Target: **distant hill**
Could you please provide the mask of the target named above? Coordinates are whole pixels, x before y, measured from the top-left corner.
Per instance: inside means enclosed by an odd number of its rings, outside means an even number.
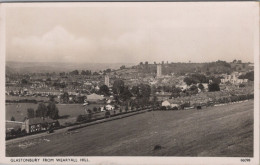
[[[98,71],[108,69],[108,68],[113,69],[118,69],[123,65],[128,66],[132,66],[135,64],[129,63],[51,63],[31,62],[12,62],[8,61],[10,62],[6,62],[6,69],[7,67],[6,73],[15,73],[13,72],[21,73],[37,73],[56,72],[69,72],[73,70],[87,70]]]
[[[6,66],[6,74],[12,74],[16,72],[16,71],[8,66]]]

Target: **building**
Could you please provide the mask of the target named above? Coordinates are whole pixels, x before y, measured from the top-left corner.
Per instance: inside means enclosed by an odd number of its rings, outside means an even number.
[[[172,100],[166,100],[162,102],[162,106],[166,107],[167,108],[172,108],[177,107],[178,109],[179,105],[180,104],[178,104]]]
[[[109,76],[107,75],[105,75],[105,85],[109,87],[110,83],[109,82]]]
[[[109,105],[104,106],[106,107],[106,110],[114,110],[116,108],[114,106],[107,104]]]
[[[28,133],[34,133],[38,132],[45,131],[51,128],[57,127],[59,124],[57,120],[55,120],[48,118],[38,117],[36,118],[30,118],[25,120],[22,125],[22,130],[25,130],[27,134]]]
[[[162,65],[158,64],[157,67],[157,77],[161,77],[162,75]]]
[[[241,75],[237,72],[232,73],[234,74],[228,75],[224,75],[224,78],[221,79],[221,83],[223,84],[229,82],[233,84],[237,84],[246,83],[248,82],[248,79],[241,79],[237,78]]]
[[[100,95],[93,93],[94,94],[87,95],[87,101],[91,101],[94,102],[102,100],[104,100],[104,97]]]

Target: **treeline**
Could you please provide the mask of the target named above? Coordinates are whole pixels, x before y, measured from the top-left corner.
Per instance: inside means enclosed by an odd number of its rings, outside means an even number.
[[[97,72],[93,72],[90,70],[80,70],[82,71],[76,70],[74,70],[70,72],[60,72],[59,74],[60,76],[75,75],[85,75],[89,76],[94,75],[101,75]]]
[[[59,111],[54,101],[53,100],[49,101],[49,102],[47,106],[43,103],[38,104],[38,108],[35,110],[32,108],[28,108],[27,111],[27,118],[43,117],[45,117],[43,118],[48,117],[52,119],[58,119],[59,117]]]
[[[248,72],[245,74],[239,76],[239,79],[247,79],[251,81],[254,81],[254,71],[249,71],[251,72]]]
[[[225,73],[230,74],[232,71],[231,64],[225,61],[217,60],[219,61],[208,63],[167,63],[169,62],[164,63],[163,60],[160,64],[162,65],[162,72],[164,75],[168,75],[172,73],[174,73],[180,75],[184,75],[187,73],[207,73],[208,75],[213,74],[220,74]],[[155,61],[153,64],[149,64],[146,60],[146,62],[140,62],[136,69],[138,69],[140,73],[146,73],[155,74],[157,69],[157,64]]]

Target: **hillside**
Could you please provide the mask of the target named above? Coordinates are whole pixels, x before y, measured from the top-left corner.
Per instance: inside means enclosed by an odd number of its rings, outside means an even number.
[[[253,157],[253,100],[246,102],[217,107],[211,107],[200,110],[168,111],[154,111],[126,118],[90,126],[67,133],[60,133],[49,135],[31,140],[17,143],[11,143],[6,146],[6,155],[9,156],[197,156],[239,157]],[[154,150],[155,145],[160,145],[162,149]]]

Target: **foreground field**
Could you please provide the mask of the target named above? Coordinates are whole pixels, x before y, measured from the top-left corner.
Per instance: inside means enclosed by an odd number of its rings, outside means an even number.
[[[117,120],[99,124],[76,130],[76,131],[68,133],[61,133],[12,144],[6,146],[6,156],[208,156],[253,157],[253,101],[249,101],[243,103],[233,104],[217,107],[213,107],[205,109],[199,111],[195,110],[173,111],[155,111]],[[162,146],[158,150],[154,150],[155,145]]]

